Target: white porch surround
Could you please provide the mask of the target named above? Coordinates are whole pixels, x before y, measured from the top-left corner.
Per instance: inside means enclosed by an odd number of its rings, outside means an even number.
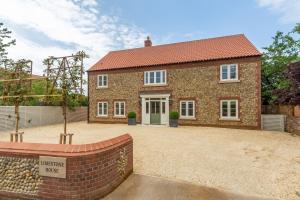
[[[153,101],[159,101],[160,103],[159,109],[160,117],[160,124],[167,125],[168,127],[169,123],[169,100],[170,94],[142,94],[141,96],[140,94],[142,105],[142,124],[147,125],[151,124],[150,118],[151,108],[152,110],[150,102],[154,100],[152,99],[156,99]],[[146,105],[148,102],[148,112],[146,112]]]

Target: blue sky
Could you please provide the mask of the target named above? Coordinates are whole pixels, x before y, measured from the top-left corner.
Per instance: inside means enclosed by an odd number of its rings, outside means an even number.
[[[187,1],[161,0],[144,1],[136,0],[111,0],[100,3],[107,12],[116,12],[123,19],[128,22],[144,28],[146,32],[149,32],[154,38],[160,42],[173,42],[189,40],[233,34],[244,33],[258,47],[266,46],[271,42],[271,38],[277,30],[288,31],[292,28],[297,20],[300,22],[299,15],[293,20],[285,21],[282,17],[282,13],[278,10],[272,8],[272,6],[260,6],[259,1],[245,0],[191,0]]]
[[[42,74],[43,67],[40,61],[50,55],[57,56],[68,55],[79,50],[85,50],[90,56],[85,65],[86,69],[111,50],[139,47],[143,46],[143,41],[147,35],[151,36],[154,45],[206,38],[233,34],[244,33],[259,49],[271,43],[271,38],[277,30],[286,32],[291,30],[297,22],[300,22],[300,0],[184,0],[153,0],[149,1],[139,0],[61,0],[57,1],[47,0],[2,0],[0,8],[0,21],[5,23],[13,32],[13,37],[17,39],[17,45],[9,50],[10,56],[15,59],[25,58],[34,60],[34,73]]]

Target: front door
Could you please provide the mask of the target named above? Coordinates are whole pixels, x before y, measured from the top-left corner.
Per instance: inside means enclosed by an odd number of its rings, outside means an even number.
[[[161,102],[159,101],[150,101],[150,124],[161,124]]]
[[[169,123],[169,94],[164,94],[166,95],[157,94],[159,95],[141,95],[141,104],[142,110],[141,108],[142,118],[142,124],[161,124],[168,125]]]

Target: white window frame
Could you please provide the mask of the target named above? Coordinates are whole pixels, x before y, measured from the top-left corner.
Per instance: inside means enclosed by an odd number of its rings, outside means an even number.
[[[239,120],[239,100],[235,99],[227,99],[225,100],[220,100],[220,119],[231,120]],[[236,116],[231,116],[231,107],[230,105],[233,100],[236,104]],[[227,116],[223,116],[223,111],[222,106],[223,102],[227,102]]]
[[[230,81],[238,81],[239,79],[239,69],[238,64],[222,64],[224,65],[220,65],[220,81],[225,81],[223,82]],[[234,65],[236,68],[236,77],[234,79],[230,78],[231,69],[231,65],[232,66]],[[223,79],[222,74],[222,68],[225,67],[227,68],[227,79]]]
[[[196,111],[195,104],[195,100],[181,100],[180,103],[180,119],[195,119],[195,109]],[[191,101],[193,104],[193,114],[192,116],[188,116],[188,105]],[[185,102],[186,104],[186,115],[182,115],[182,103]]]
[[[125,101],[115,101],[114,104],[114,116],[117,117],[125,117],[126,115],[126,106],[125,108],[126,104]],[[122,116],[122,114],[118,114],[117,111],[116,107],[118,107],[115,105],[119,104],[119,110],[120,108],[120,104],[124,104],[124,113]],[[120,111],[118,112],[120,113]]]
[[[144,74],[144,85],[166,85],[167,83],[167,71],[165,70],[156,70],[152,71],[145,71]],[[160,83],[156,83],[156,73],[159,72],[160,72],[161,83],[160,81]],[[151,72],[154,73],[154,83],[150,83],[150,74]],[[147,82],[146,80],[148,80],[148,84]],[[164,80],[164,82],[161,81]],[[164,73],[164,77],[163,75]]]
[[[97,88],[108,88],[108,75],[106,74],[101,74],[97,76]],[[100,80],[100,76],[103,84],[103,80],[104,78],[102,77],[106,77],[106,85],[101,85],[100,87],[100,82],[99,78]]]
[[[109,106],[107,101],[101,101],[97,103],[97,116],[100,117],[108,117],[109,107],[108,106]],[[103,110],[104,104],[106,104],[107,105],[107,111],[105,115],[104,110],[104,108]],[[99,113],[100,109],[100,104],[102,104],[102,113]]]

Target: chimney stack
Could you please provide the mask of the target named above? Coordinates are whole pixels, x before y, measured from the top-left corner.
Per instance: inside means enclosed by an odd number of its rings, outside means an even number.
[[[144,42],[144,46],[147,47],[151,47],[152,46],[152,42],[149,36],[147,36],[147,38]]]

